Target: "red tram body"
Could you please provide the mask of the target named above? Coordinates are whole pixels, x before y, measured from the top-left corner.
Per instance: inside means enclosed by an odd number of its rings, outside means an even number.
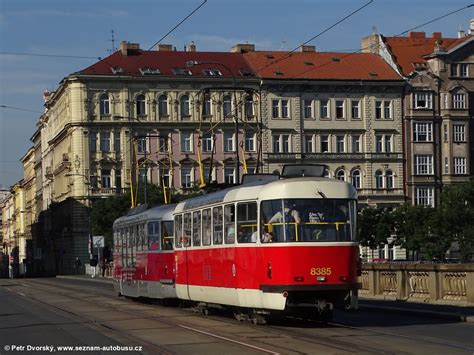
[[[114,223],[115,249],[115,289],[123,295],[133,297],[176,298],[194,302],[204,308],[214,305],[230,307],[236,314],[256,320],[267,314],[310,314],[322,316],[330,315],[334,307],[348,308],[357,306],[357,279],[360,269],[358,244],[355,240],[357,210],[355,189],[349,183],[318,177],[275,178],[267,176],[232,188],[190,199],[173,206],[162,206],[119,219]],[[173,251],[165,249],[165,244],[174,237]],[[153,251],[152,243],[156,238],[160,247]]]

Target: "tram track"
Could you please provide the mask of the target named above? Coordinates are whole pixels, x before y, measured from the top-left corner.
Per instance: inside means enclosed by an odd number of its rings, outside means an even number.
[[[194,324],[181,319],[177,320],[164,316],[147,314],[146,311],[152,310],[156,311],[160,306],[147,304],[143,302],[139,302],[141,310],[119,308],[123,305],[115,305],[99,300],[94,300],[95,305],[110,307],[116,311],[136,318],[152,320],[183,329],[259,352],[271,354],[284,353],[307,353],[291,347],[286,347],[280,344],[276,345],[271,341],[277,338],[286,338],[290,340],[303,342],[307,345],[322,347],[341,353],[390,354],[400,354],[400,351],[391,351],[384,347],[359,344],[314,332],[309,333],[302,330],[297,330],[293,328],[289,328],[287,324],[283,326],[277,325],[256,326],[251,324],[244,324],[252,330],[264,331],[268,335],[259,338],[243,336],[245,340],[237,339],[233,333],[228,336],[215,334],[215,329],[211,326],[204,328],[196,329]],[[362,333],[358,335],[342,334],[337,336],[344,337],[356,336],[360,337],[370,335],[369,337],[395,337],[407,342],[422,343],[441,346],[459,350],[473,352],[472,348],[425,337],[411,336],[390,332],[364,328],[341,323],[329,323],[325,330],[332,330],[345,329]],[[40,287],[46,290],[53,288],[55,292],[67,297],[84,301],[84,297],[78,297],[70,294],[78,290],[78,285],[59,285],[47,280],[35,281],[35,287]],[[152,346],[161,353],[171,353],[165,349],[160,347],[155,344],[134,336],[120,329],[115,329],[108,324],[102,324],[105,322],[92,322],[98,325],[126,338],[132,337],[134,341],[138,341],[146,348]],[[293,319],[289,321],[290,326],[297,326],[301,324],[301,328],[322,328],[321,323]],[[240,324],[239,322],[222,315],[217,316],[209,315],[208,319],[232,326]],[[93,290],[86,290],[92,296],[85,298],[89,301],[95,297],[111,297],[110,292],[98,288]],[[56,308],[61,311],[69,312],[61,307],[52,305],[48,302],[36,301]],[[78,313],[72,311],[73,315],[84,318]],[[184,316],[193,316],[183,310]],[[32,298],[27,291],[26,297]],[[124,300],[125,305],[132,304]]]

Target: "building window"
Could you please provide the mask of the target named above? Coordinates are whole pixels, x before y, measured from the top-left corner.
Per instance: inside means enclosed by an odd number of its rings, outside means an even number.
[[[251,132],[245,132],[245,151],[249,152],[253,152],[256,150],[255,147],[255,133]]]
[[[351,100],[351,114],[353,119],[359,119],[361,118],[360,111],[360,100],[355,101],[354,99],[352,102]]]
[[[182,167],[181,170],[181,187],[184,188],[191,188],[192,186],[192,169],[188,167]]]
[[[336,135],[336,152],[339,153],[344,153],[345,151],[345,136],[343,135]]]
[[[457,94],[453,94],[453,109],[465,109],[466,107],[466,94],[464,93],[455,93]]]
[[[450,76],[455,77],[457,77],[458,73],[457,72],[458,67],[457,64],[452,63],[451,65],[450,63]]]
[[[462,157],[454,157],[453,160],[454,170],[454,174],[457,175],[462,175],[466,174],[466,158]]]
[[[382,171],[378,170],[375,173],[375,185],[376,189],[382,189],[383,187],[383,176]]]
[[[101,187],[104,188],[111,188],[111,170],[109,169],[102,169],[101,172]]]
[[[352,185],[357,189],[360,189],[361,187],[361,174],[360,170],[355,170],[352,172],[351,181]]]
[[[448,142],[449,137],[448,126],[447,124],[444,124],[443,128],[444,132],[444,142]]]
[[[416,109],[431,109],[432,107],[432,93],[430,92],[415,92],[413,95],[413,108]]]
[[[376,100],[375,105],[375,118],[378,119],[391,119],[392,117],[392,105],[391,101],[380,100]]]
[[[337,119],[341,119],[345,118],[345,114],[344,110],[345,108],[344,101],[342,100],[336,100],[335,105],[336,103],[336,117]]]
[[[228,184],[235,184],[235,168],[231,167],[225,167],[224,170],[224,181]]]
[[[161,186],[167,187],[171,187],[171,178],[170,171],[169,169],[161,168],[160,171],[160,182]]]
[[[111,114],[110,113],[110,105],[109,96],[106,94],[104,94],[100,96],[100,115],[102,116]]]
[[[416,176],[417,175],[432,175],[433,173],[433,156],[431,155],[415,155],[415,164],[414,168]]]
[[[91,152],[95,153],[97,150],[97,135],[95,132],[91,132],[89,135],[89,144],[90,152]]]
[[[101,152],[109,152],[110,150],[110,133],[108,132],[101,132],[100,135],[100,148]]]
[[[290,135],[286,134],[281,134],[279,135],[272,135],[273,147],[273,152],[276,153],[289,153],[290,151]]]
[[[207,133],[203,136],[202,141],[202,151],[205,152],[212,152],[213,148],[213,140],[212,135],[211,133]]]
[[[462,77],[467,77],[469,76],[468,69],[468,64],[464,63],[461,63],[459,66],[459,76]]]
[[[158,151],[164,153],[169,152],[170,145],[169,144],[169,139],[167,135],[163,134],[163,136],[160,136],[159,139],[159,144]]]
[[[289,103],[287,99],[281,99],[279,100],[275,99],[273,100],[272,101],[272,117],[275,118],[289,118]]]
[[[166,95],[161,95],[158,99],[158,111],[159,117],[164,117],[168,116],[168,99]]]
[[[345,171],[342,169],[338,170],[335,174],[335,177],[336,179],[341,181],[345,181]]]
[[[231,96],[229,95],[225,95],[223,98],[223,112],[224,118],[230,117],[231,116],[232,108],[232,103]]]
[[[330,116],[330,111],[329,100],[321,100],[320,103],[320,118],[329,118]]]
[[[455,143],[465,142],[466,141],[465,134],[465,125],[462,125],[456,124],[454,125],[453,126],[453,139]]]
[[[190,109],[189,100],[189,96],[185,95],[183,95],[180,99],[180,111],[181,117],[189,117],[190,115]]]
[[[245,117],[248,118],[253,118],[254,116],[254,104],[253,99],[251,95],[247,95],[245,99],[244,109],[245,111]]]
[[[393,149],[392,135],[386,134],[382,134],[380,135],[376,135],[376,152],[379,153],[390,153],[394,150]]]
[[[224,132],[224,151],[227,152],[231,152],[235,151],[234,138],[234,134],[231,132]]]
[[[427,206],[435,207],[434,206],[434,188],[432,187],[417,187],[416,190],[416,194],[415,201],[416,205]]]
[[[182,132],[181,135],[181,151],[184,152],[192,152],[192,136],[193,136],[192,132]]]
[[[431,142],[433,138],[432,134],[433,128],[432,123],[430,122],[417,122],[415,123],[414,124],[414,138],[413,138],[415,142]]]
[[[145,100],[145,96],[142,94],[141,94],[136,97],[136,112],[137,116],[141,116],[146,115],[146,109]]]
[[[391,170],[387,170],[385,174],[385,177],[386,185],[385,185],[387,189],[393,189],[394,187],[394,176],[392,171]]]
[[[305,144],[305,153],[314,153],[314,142],[313,135],[306,135],[304,136]]]
[[[116,169],[115,172],[115,183],[116,191],[119,193],[121,193],[122,186],[121,171],[120,169]]]
[[[116,153],[120,153],[121,149],[121,145],[120,132],[114,132],[114,150]]]
[[[202,115],[206,117],[210,117],[212,114],[212,106],[211,99],[210,95],[205,95],[202,110]]]
[[[304,118],[307,119],[313,118],[313,101],[308,99],[304,100],[303,100]]]
[[[146,151],[146,138],[144,137],[139,137],[137,140],[137,147],[138,153],[145,153]]]
[[[360,153],[362,152],[361,145],[361,136],[359,135],[353,135],[352,138],[352,152],[355,153]]]
[[[321,152],[323,153],[327,153],[330,151],[329,136],[330,135],[321,135],[321,142],[320,140],[321,148]]]

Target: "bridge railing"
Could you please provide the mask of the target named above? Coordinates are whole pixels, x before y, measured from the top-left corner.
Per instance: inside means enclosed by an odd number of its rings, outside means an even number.
[[[401,300],[415,300],[427,302],[437,301],[474,303],[474,264],[404,264],[396,263],[370,264],[363,264],[360,280],[362,287],[359,291],[360,296],[378,296]]]

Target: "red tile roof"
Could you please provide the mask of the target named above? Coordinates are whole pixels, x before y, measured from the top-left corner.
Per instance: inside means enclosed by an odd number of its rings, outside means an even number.
[[[287,52],[275,51],[256,51],[243,54],[245,58],[249,63],[258,76],[269,79],[281,78],[282,79],[303,79],[326,80],[368,80],[372,81],[391,80],[401,80],[400,76],[379,56],[371,53],[348,53],[326,52],[295,52],[288,55]]]
[[[162,75],[167,76],[177,76],[173,71],[174,68],[190,69],[193,77],[202,77],[206,76],[202,71],[206,69],[218,69],[224,77],[240,77],[242,72],[252,73],[251,69],[247,63],[241,55],[237,53],[215,52],[190,52],[168,51],[147,51],[137,50],[135,55],[124,56],[120,50],[94,64],[78,72],[78,74],[89,75],[114,75],[113,67],[117,73],[117,68],[121,68],[120,75],[135,76],[143,77],[141,70],[146,68],[153,69],[158,68]],[[204,62],[209,64],[200,64],[189,67],[187,65],[188,61]]]
[[[412,32],[406,37],[383,37],[384,42],[387,44],[388,48],[392,54],[395,61],[398,65],[404,75],[408,75],[415,70],[415,63],[427,63],[424,57],[434,52],[437,41],[442,41],[441,46],[447,51],[462,43],[472,37],[470,35],[460,38],[443,38],[440,32],[433,33],[433,37],[425,37],[424,32]]]

